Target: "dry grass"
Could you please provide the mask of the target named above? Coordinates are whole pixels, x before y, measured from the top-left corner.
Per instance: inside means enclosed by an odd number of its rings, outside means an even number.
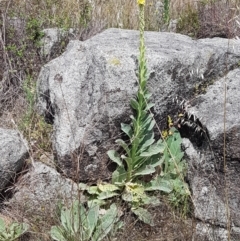
[[[106,1],[102,0],[95,0],[91,1],[94,2],[92,11],[93,17],[93,21],[101,21],[105,22],[107,27],[116,27],[128,29],[138,29],[138,7],[135,0],[117,0],[119,1],[111,0]],[[159,8],[159,1],[156,0],[146,1],[146,9],[145,7],[146,15],[146,29],[151,30],[159,30],[161,23],[161,12]]]
[[[8,1],[5,1],[5,6],[8,6],[10,9],[10,15],[25,18],[27,15],[27,18],[39,18],[39,21],[41,21],[44,27],[58,26],[61,27],[77,27],[81,24],[85,24],[88,16],[88,10],[90,13],[89,5],[87,0],[44,0],[12,0]]]
[[[34,19],[38,20],[40,29],[47,27],[60,27],[67,28],[71,27],[78,28],[84,40],[100,31],[105,27],[115,27],[131,29],[138,29],[138,8],[135,0],[91,0],[93,7],[89,6],[86,0],[0,0],[0,64],[0,126],[15,128],[9,120],[12,119],[22,121],[23,115],[27,110],[29,106],[23,88],[23,84],[27,76],[30,74],[34,83],[41,67],[46,62],[39,57],[38,48],[27,40],[27,35],[26,24]],[[146,225],[135,224],[132,217],[126,217],[126,222],[129,222],[128,228],[118,240],[186,240],[192,240],[192,235],[194,228],[193,221],[180,218],[176,216],[169,206],[164,205],[157,210],[153,210],[153,214],[156,215],[157,225],[155,228],[151,228]],[[146,30],[159,30],[162,26],[162,7],[159,3],[159,0],[147,0],[146,9]],[[196,1],[190,0],[172,0],[170,6],[170,18],[175,19],[182,15],[189,6],[198,11],[200,0]],[[221,11],[214,10],[216,14],[211,14],[212,9],[205,13],[205,21],[213,23],[218,26],[219,22],[219,18],[221,18],[226,7],[220,7]],[[31,118],[29,128],[25,131],[31,139],[33,134],[41,136],[38,120]],[[42,224],[37,222],[31,226],[36,227],[36,234],[32,234],[38,240],[51,240],[46,230],[39,230],[37,226]],[[10,31],[9,19],[14,19],[14,17],[20,18],[22,24],[16,33]],[[13,51],[7,50],[7,46],[14,44],[21,49],[23,46],[23,42],[27,46],[21,58]],[[48,228],[50,228],[52,220],[48,220],[46,212],[43,220]],[[232,6],[235,10],[239,0],[231,0]],[[37,147],[34,155],[38,158],[38,154],[42,151]],[[86,34],[82,32],[88,26],[94,30],[89,29]],[[232,20],[234,18],[234,14],[228,14]],[[203,25],[202,32],[207,27]],[[229,20],[224,19],[224,24]],[[25,240],[31,240],[27,236]]]
[[[218,2],[214,2],[207,5],[200,5],[199,8],[199,31],[197,37],[201,38],[210,37],[215,37],[232,38],[240,35],[240,28],[239,23],[240,19],[239,16],[239,8],[235,2],[230,2],[220,1]]]
[[[172,19],[176,19],[177,18],[183,14],[185,10],[189,7],[194,8],[192,9],[197,9],[198,3],[202,0],[173,0],[175,1],[170,1],[170,15]]]

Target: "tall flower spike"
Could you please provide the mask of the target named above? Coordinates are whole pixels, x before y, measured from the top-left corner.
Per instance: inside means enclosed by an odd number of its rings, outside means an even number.
[[[144,7],[145,1],[138,0],[138,2],[142,2],[142,4],[139,4],[140,13],[139,14],[139,23],[140,41],[140,45],[139,49],[140,51],[139,62],[140,60],[139,67],[139,79],[140,89],[142,89],[142,83],[146,82],[147,78],[146,73],[147,73],[147,69],[145,55],[145,51],[144,34],[145,23],[144,14]]]
[[[139,0],[136,2],[140,5],[145,5],[145,0]]]

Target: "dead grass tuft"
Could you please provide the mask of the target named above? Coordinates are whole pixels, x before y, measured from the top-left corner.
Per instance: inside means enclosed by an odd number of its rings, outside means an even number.
[[[240,35],[239,22],[239,1],[235,0],[228,1],[222,0],[203,0],[195,1],[187,0],[183,1],[177,0],[179,1],[173,1],[171,7],[171,16],[179,16],[179,20],[177,28],[178,32],[199,38],[210,38],[215,37],[232,38]]]
[[[239,9],[237,5],[233,2],[218,1],[216,2],[212,2],[208,4],[199,4],[199,30],[197,36],[199,38],[213,37],[232,38],[240,35],[239,16]]]
[[[175,1],[170,1],[170,15],[172,19],[176,19],[183,14],[186,10],[186,9],[190,7],[191,8],[194,10],[196,10],[198,5],[198,2],[202,0],[173,0]]]
[[[27,113],[32,106],[28,100],[24,88],[27,79],[31,79],[29,90],[34,86],[41,67],[46,61],[39,53],[41,34],[42,29],[48,27],[75,28],[79,30],[77,37],[81,40],[85,40],[101,31],[105,28],[114,27],[132,29],[138,29],[138,8],[135,0],[89,0],[90,4],[85,0],[0,0],[0,100],[0,125],[5,127],[16,128],[9,120],[13,119],[21,126],[29,142],[33,142],[31,149],[31,156],[36,159],[49,159],[52,154],[50,138],[51,128],[38,116],[34,112],[28,117]],[[170,5],[170,18],[174,19],[185,16],[187,22],[184,26],[186,33],[192,32],[193,23],[186,16],[186,10],[190,9],[194,13],[198,14],[198,25],[194,34],[199,37],[233,37],[239,34],[238,22],[238,1],[233,0],[227,3],[222,1],[213,1],[208,4],[199,4],[204,0],[171,0]],[[152,241],[175,240],[191,240],[195,227],[194,220],[182,218],[179,214],[174,212],[164,200],[161,206],[151,210],[151,214],[155,215],[156,227],[151,227],[136,221],[135,217],[129,214],[124,217],[126,227],[124,233],[120,233],[119,240],[133,241],[148,240]],[[21,240],[51,240],[48,232],[50,228],[56,221],[47,212],[34,216],[28,212],[28,208],[21,210],[16,207],[11,212],[12,218],[22,221],[25,214],[33,218],[27,221],[31,226],[31,233]],[[159,30],[162,26],[162,16],[163,6],[159,0],[148,0],[146,7],[146,30]],[[63,51],[64,47],[55,53],[55,57]]]

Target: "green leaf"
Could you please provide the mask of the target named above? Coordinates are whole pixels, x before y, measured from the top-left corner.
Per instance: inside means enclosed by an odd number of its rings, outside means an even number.
[[[120,183],[125,182],[127,175],[127,173],[124,167],[125,166],[121,166],[119,167],[113,172],[112,177],[112,182],[113,184],[118,183]]]
[[[79,189],[82,191],[88,190],[88,188],[89,188],[87,184],[83,183],[79,183]]]
[[[133,128],[134,127],[138,126],[138,123],[136,119],[132,116],[134,118],[130,118],[132,119]],[[130,115],[130,117],[131,117],[131,116]],[[135,132],[134,133],[135,135]]]
[[[113,184],[105,183],[107,184],[99,184],[98,187],[100,191],[105,192],[109,191],[112,192],[120,189],[119,188],[119,187]]]
[[[120,194],[116,192],[106,191],[104,192],[102,192],[98,195],[98,199],[101,200],[107,199],[112,197],[117,196]]]
[[[52,238],[57,241],[67,241],[69,240],[65,239],[64,235],[64,231],[63,228],[62,228],[58,226],[52,226],[51,229],[50,233],[51,237]]]
[[[100,193],[98,187],[96,186],[90,186],[87,191],[88,191],[88,193],[93,195],[96,194],[98,195]]]
[[[143,198],[142,199],[142,200],[145,206],[146,205],[156,206],[160,205],[160,201],[157,197],[153,196],[147,196],[147,195]]]
[[[123,166],[122,160],[121,159],[118,153],[114,150],[109,150],[107,153],[110,159],[114,162],[118,164],[118,166]]]
[[[145,166],[140,168],[135,172],[133,176],[149,175],[150,174],[155,173],[156,170],[155,169],[152,165],[147,165]]]
[[[150,108],[154,107],[155,104],[153,103],[148,103],[146,107],[147,110],[152,109]],[[145,98],[146,98],[146,97],[145,96]]]
[[[138,216],[139,219],[145,223],[151,225],[149,226],[154,226],[153,215],[150,213],[145,209],[141,207],[137,207],[139,208],[132,208],[131,211],[137,216]]]
[[[99,215],[99,205],[95,204],[97,203],[91,202],[87,205],[89,205],[89,209],[87,215],[87,219],[88,225],[86,231],[88,232],[87,239],[87,241],[88,239],[89,241],[93,234],[93,232],[97,224],[98,219]]]
[[[129,192],[124,192],[122,195],[122,199],[127,202],[132,202],[133,200],[133,193]]]
[[[141,153],[140,156],[143,157],[147,157],[158,154],[158,153],[162,153],[164,151],[165,147],[164,143],[157,143],[155,144],[150,146],[147,151]]]
[[[152,95],[149,91],[146,95],[145,93],[145,98],[147,99],[151,99],[150,98]]]
[[[106,201],[97,199],[93,197],[92,199],[90,198],[91,199],[87,202],[91,204],[92,203],[97,204],[95,205],[101,206],[106,205]]]
[[[146,191],[162,191],[168,193],[169,193],[173,190],[173,186],[171,182],[170,183],[169,178],[164,178],[160,176],[156,176],[158,177],[156,178],[150,182],[144,184],[145,190]]]
[[[70,213],[70,220],[71,226],[73,230],[72,235],[75,235],[75,233],[79,233],[80,226],[83,221],[87,221],[86,218],[86,211],[82,204],[78,201],[74,201],[71,208],[69,209]],[[81,213],[84,213],[84,217],[81,216]]]
[[[121,130],[130,138],[132,138],[133,133],[131,125],[126,124],[122,123],[121,124]]]
[[[139,108],[139,105],[137,101],[135,100],[137,99],[131,99],[130,102],[131,107],[136,110],[140,109]]]
[[[79,206],[78,204],[78,210],[76,212],[78,215],[78,221],[80,221],[78,224],[77,222],[78,226],[78,230],[77,228],[76,232],[72,233],[72,237],[75,237],[77,233],[79,235],[81,234],[83,240],[86,240],[86,238],[88,235],[88,230],[87,232],[88,226],[88,221],[87,216],[88,210],[86,210],[86,208],[82,205],[84,204],[80,204]],[[74,201],[78,203],[80,202],[76,201]]]
[[[141,113],[142,124],[140,125],[143,127],[146,119],[149,117],[148,111],[144,110],[142,110]]]
[[[154,167],[161,166],[162,165],[164,161],[164,157],[159,158],[161,157],[158,155],[154,155],[156,156],[152,156],[149,160],[147,164],[152,165]]]
[[[152,130],[156,123],[155,120],[152,120],[149,125],[149,126],[145,128],[149,131],[151,131]]]
[[[0,219],[0,233],[4,232],[6,227],[5,226],[4,220],[1,218]]]
[[[11,227],[9,228],[13,230],[13,234],[15,234],[11,237],[14,237],[14,240],[18,238],[22,235],[28,230],[29,226],[25,223],[13,223],[9,226]]]
[[[153,144],[155,140],[154,139],[154,133],[152,132],[153,133],[149,133],[145,136],[144,136],[143,140],[140,141],[141,145],[140,143],[141,146],[139,150],[139,152],[141,152],[145,151],[145,149]]]
[[[62,209],[61,214],[61,222],[64,228],[67,232],[72,233],[74,232],[72,226],[72,224],[71,219],[72,221],[71,211],[67,209],[66,210]]]
[[[130,150],[128,146],[125,141],[124,141],[121,139],[117,139],[115,142],[121,146],[126,152],[129,157],[130,155]]]
[[[152,191],[157,190],[162,191],[166,193],[170,193],[173,189],[173,187],[170,181],[164,179],[160,176],[158,176],[158,177],[150,182],[145,184],[145,191]]]
[[[97,226],[92,238],[93,241],[99,241],[106,237],[108,233],[112,230],[115,224],[118,220],[118,212],[117,208],[115,204],[112,204],[108,210],[106,212],[100,219],[99,225]]]
[[[144,111],[142,112],[146,114],[143,116],[142,117],[142,121],[141,125],[143,129],[147,130],[147,128],[144,128],[149,125],[153,119],[152,118],[146,111]]]
[[[184,153],[180,151],[179,150],[176,154],[175,152],[175,156],[174,154],[172,158],[174,163],[178,164],[182,159],[184,155]]]

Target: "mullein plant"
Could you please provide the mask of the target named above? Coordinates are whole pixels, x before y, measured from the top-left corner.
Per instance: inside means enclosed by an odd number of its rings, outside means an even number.
[[[154,104],[150,102],[151,95],[148,90],[147,87],[148,74],[145,53],[146,52],[144,36],[144,28],[145,24],[144,19],[144,9],[145,1],[139,0],[138,3],[140,11],[139,19],[140,39],[140,48],[139,46],[140,54],[139,58],[138,81],[139,87],[136,98],[131,99],[130,104],[135,115],[130,116],[132,121],[131,124],[121,124],[121,130],[130,138],[130,145],[129,145],[121,139],[116,141],[125,151],[125,155],[120,155],[114,149],[108,152],[110,159],[118,164],[118,168],[113,174],[113,183],[117,183],[121,182],[128,183],[140,183],[144,176],[156,174],[156,168],[162,164],[164,160],[162,156],[166,148],[166,143],[161,140],[155,141],[153,129],[156,123],[150,111]],[[171,188],[165,181],[165,186],[162,182],[162,185],[156,185],[156,183],[151,186],[151,190],[160,190],[170,192]],[[148,184],[148,189],[150,188],[150,184]]]
[[[14,222],[9,225],[6,225],[6,224],[2,218],[0,218],[0,241],[12,241],[16,240],[25,233],[26,233],[29,227],[28,225],[24,223],[20,223]]]
[[[92,202],[88,202],[88,208],[86,209],[83,204],[79,203],[79,201],[75,201],[70,208],[62,207],[60,217],[61,225],[56,226],[52,226],[50,233],[52,238],[57,241],[101,241],[105,237],[114,232],[121,227],[122,223],[123,222],[119,222],[118,210],[116,205],[112,204],[109,209],[106,210],[100,209],[99,205],[95,204]]]
[[[121,124],[121,130],[129,137],[130,145],[121,139],[116,140],[116,143],[124,149],[125,153],[124,155],[120,155],[117,151],[113,150],[108,151],[109,158],[118,165],[117,169],[112,173],[112,184],[98,184],[98,186],[94,186],[88,187],[82,184],[80,186],[81,189],[85,189],[92,197],[94,199],[100,203],[114,196],[121,196],[122,199],[130,204],[132,211],[143,221],[152,225],[153,223],[151,216],[146,209],[145,209],[140,206],[147,204],[159,204],[158,198],[147,195],[146,191],[162,190],[168,193],[172,191],[171,183],[166,180],[156,178],[150,182],[146,183],[143,182],[144,176],[150,176],[156,173],[156,167],[159,167],[163,163],[163,159],[160,154],[164,152],[166,145],[162,140],[155,142],[153,129],[155,122],[152,116],[149,112],[150,108],[154,106],[149,100],[151,96],[147,89],[147,83],[148,75],[145,55],[144,30],[144,9],[145,1],[139,0],[138,2],[140,13],[139,17],[140,39],[140,50],[138,76],[139,89],[135,98],[131,99],[130,104],[134,113],[131,117],[131,124]]]
[[[138,180],[140,176],[149,175],[155,173],[155,168],[161,164],[161,159],[159,154],[164,152],[165,146],[164,142],[161,140],[155,142],[153,129],[155,125],[155,122],[152,116],[149,112],[150,108],[155,105],[149,101],[151,96],[147,89],[147,81],[148,77],[145,53],[146,52],[144,40],[144,7],[145,1],[139,0],[138,3],[140,11],[139,25],[140,27],[140,54],[139,58],[138,81],[139,87],[136,98],[131,99],[130,104],[135,114],[130,116],[131,120],[131,124],[121,124],[121,130],[130,138],[130,145],[121,139],[115,141],[125,150],[125,155],[120,155],[114,150],[108,151],[109,158],[118,164],[118,168],[113,174],[113,183],[120,182],[134,182]]]
[[[148,74],[145,53],[146,51],[144,37],[144,10],[145,0],[138,0],[138,2],[140,12],[139,19],[140,37],[138,79],[139,88],[136,97],[130,100],[130,104],[133,110],[133,115],[130,116],[131,120],[130,124],[121,123],[121,130],[130,138],[128,143],[120,138],[115,142],[124,150],[124,154],[120,155],[117,151],[113,150],[108,151],[108,155],[111,160],[117,164],[117,168],[112,175],[112,183],[100,183],[96,186],[89,187],[84,184],[80,184],[80,189],[87,191],[91,199],[100,204],[106,204],[108,199],[115,196],[119,196],[128,203],[133,213],[137,215],[139,219],[153,226],[153,220],[151,214],[143,207],[146,205],[158,205],[159,201],[155,196],[151,196],[148,192],[153,191],[162,191],[166,193],[170,193],[174,190],[174,182],[170,179],[178,177],[178,165],[182,164],[181,160],[183,156],[181,149],[181,138],[174,128],[171,129],[171,136],[169,140],[155,140],[153,129],[156,123],[150,111],[154,104],[150,102],[151,95],[147,88]],[[181,165],[180,171],[184,171],[184,165]],[[177,157],[177,162],[174,158]]]

